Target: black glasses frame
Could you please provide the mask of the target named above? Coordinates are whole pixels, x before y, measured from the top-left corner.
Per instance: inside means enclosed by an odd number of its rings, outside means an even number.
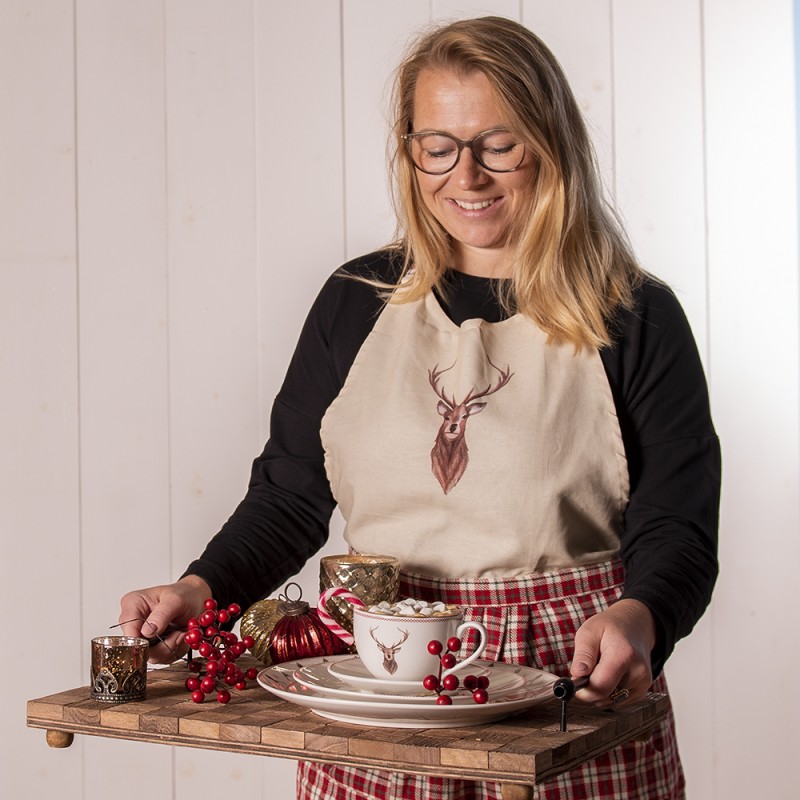
[[[464,148],[469,148],[474,158],[480,166],[490,172],[501,173],[509,173],[518,170],[521,166],[525,156],[525,146],[523,142],[518,143],[521,149],[521,153],[519,161],[515,167],[508,169],[495,169],[485,164],[474,145],[476,141],[490,134],[508,132],[507,128],[495,128],[481,132],[469,140],[461,140],[449,133],[435,130],[429,130],[406,134],[402,135],[409,157],[416,168],[427,174],[436,175],[443,175],[453,170],[458,164]],[[458,150],[454,163],[447,169],[440,171],[432,171],[424,168],[415,161],[412,152],[412,141],[423,136],[434,136],[434,135],[446,137],[456,143]]]

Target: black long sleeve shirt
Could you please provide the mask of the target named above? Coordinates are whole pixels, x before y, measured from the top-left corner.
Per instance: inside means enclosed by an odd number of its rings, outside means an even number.
[[[679,639],[689,633],[709,603],[718,568],[716,556],[720,475],[720,446],[712,424],[705,377],[688,322],[671,290],[648,278],[637,290],[634,308],[620,311],[613,323],[614,344],[600,351],[616,407],[629,468],[630,500],[625,513],[620,549],[626,576],[623,596],[645,602],[656,618],[659,638],[652,662],[657,673]],[[254,461],[248,493],[224,526],[186,571],[204,578],[218,600],[246,606],[280,586],[323,546],[335,504],[325,472],[319,425],[326,410],[338,394],[359,350],[385,305],[375,288],[350,276],[368,276],[391,283],[397,276],[397,262],[390,251],[381,251],[350,262],[327,281],[309,313],[285,379],[272,410],[270,436],[262,454]],[[472,317],[494,322],[504,318],[492,280],[450,272],[440,304],[456,325]]]

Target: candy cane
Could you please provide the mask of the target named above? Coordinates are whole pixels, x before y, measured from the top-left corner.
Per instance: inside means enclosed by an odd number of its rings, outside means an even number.
[[[350,645],[354,643],[354,639],[352,634],[338,624],[329,613],[326,606],[329,599],[337,596],[341,597],[355,606],[364,607],[365,605],[361,599],[343,587],[334,587],[324,591],[320,597],[317,609],[320,618],[323,622],[330,630],[347,644]]]

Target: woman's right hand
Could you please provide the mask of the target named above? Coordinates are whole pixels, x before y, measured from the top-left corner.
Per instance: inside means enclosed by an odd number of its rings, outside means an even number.
[[[128,636],[141,636],[148,639],[159,636],[164,640],[149,649],[150,661],[154,663],[171,663],[188,651],[183,642],[188,620],[201,614],[204,608],[204,600],[212,596],[210,588],[206,582],[197,576],[189,575],[172,584],[158,586],[129,592],[122,597],[120,603],[121,609],[119,619],[124,634]],[[170,630],[168,626],[175,626],[181,630]]]

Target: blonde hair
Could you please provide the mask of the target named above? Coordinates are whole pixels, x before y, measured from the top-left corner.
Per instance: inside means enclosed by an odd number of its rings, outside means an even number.
[[[500,298],[506,310],[528,316],[554,340],[598,348],[611,343],[609,323],[619,306],[631,307],[634,289],[642,274],[616,216],[604,200],[595,155],[582,117],[560,65],[544,43],[524,26],[501,17],[460,20],[421,35],[396,71],[394,94],[394,122],[390,156],[398,224],[398,239],[394,245],[404,252],[403,291],[393,293],[393,302],[416,301],[434,288],[445,292],[443,277],[453,258],[450,237],[421,200],[415,171],[402,136],[413,131],[414,94],[418,77],[423,70],[444,69],[463,75],[479,72],[487,77],[513,130],[522,137],[527,153],[536,160],[529,208],[511,233],[512,271]]]

